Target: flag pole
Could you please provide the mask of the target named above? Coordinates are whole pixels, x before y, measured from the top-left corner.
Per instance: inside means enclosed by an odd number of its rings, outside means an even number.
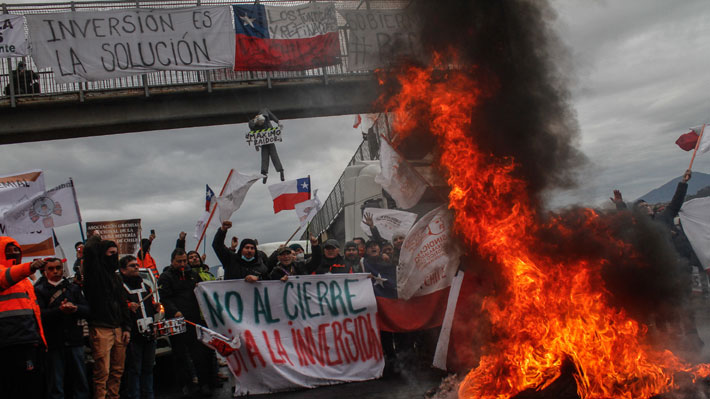
[[[287,246],[290,241],[291,241],[298,231],[300,231],[301,227],[300,224],[298,227],[288,239],[285,243],[284,246]]]
[[[702,140],[703,134],[704,134],[704,130],[706,126],[706,124],[704,124],[699,137],[696,143],[696,145],[689,165],[688,170],[691,170],[699,145]]]
[[[86,243],[86,240],[84,232],[82,225],[82,220],[79,207],[74,184],[73,179],[70,177],[69,179],[71,183],[72,191],[73,194],[75,207],[79,222],[78,223],[80,231],[82,242]]]
[[[206,233],[206,231],[211,221],[216,209],[217,209],[217,206],[215,205],[212,210],[209,217],[204,229],[197,244],[195,251],[197,252],[199,251],[199,247]],[[222,196],[226,187],[229,182],[232,175],[234,171],[234,169],[230,169],[230,171],[226,180],[220,192],[219,196]]]

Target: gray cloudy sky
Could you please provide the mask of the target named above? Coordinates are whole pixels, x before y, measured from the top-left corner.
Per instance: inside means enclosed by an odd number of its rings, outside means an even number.
[[[620,188],[627,199],[638,197],[686,170],[691,154],[679,149],[673,141],[688,128],[708,121],[710,29],[710,4],[705,0],[674,2],[663,0],[619,0],[613,1],[557,0],[552,3],[559,17],[555,26],[571,53],[573,106],[577,112],[582,135],[581,148],[591,160],[578,190],[556,194],[556,204],[578,202],[596,206],[607,200],[613,188]],[[205,183],[218,191],[231,167],[243,172],[258,172],[259,154],[242,142],[247,126],[242,124],[0,146],[0,169],[5,174],[36,168],[44,169],[48,188],[61,183],[68,177],[74,178],[84,221],[142,218],[144,231],[156,229],[158,237],[152,251],[159,263],[166,265],[178,233],[183,230],[189,233],[188,248],[197,244],[192,237],[195,222],[203,210]],[[311,174],[314,188],[320,188],[322,200],[326,197],[361,140],[359,131],[352,129],[352,116],[285,121],[285,140],[278,148],[289,179]],[[298,226],[292,210],[273,215],[268,189],[259,182],[254,185],[241,209],[233,217],[237,237],[256,237],[262,242],[285,240]],[[73,261],[72,244],[80,238],[76,225],[57,228],[59,238]],[[710,172],[710,154],[697,157],[693,170]],[[208,263],[217,263],[213,251],[208,248]]]

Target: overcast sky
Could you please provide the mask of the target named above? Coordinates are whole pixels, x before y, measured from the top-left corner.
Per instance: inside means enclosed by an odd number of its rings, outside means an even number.
[[[560,0],[552,3],[559,14],[555,27],[571,52],[574,108],[577,112],[582,135],[581,148],[591,161],[578,190],[558,194],[556,203],[581,203],[595,206],[607,201],[612,189],[619,188],[627,199],[635,198],[679,175],[687,168],[691,153],[680,150],[673,142],[691,127],[708,121],[710,30],[710,4],[705,0],[674,2],[663,0],[618,0],[614,1]],[[204,206],[204,185],[208,184],[218,192],[231,167],[243,172],[259,172],[259,154],[243,142],[243,135],[248,128],[243,124],[172,130],[0,146],[0,169],[6,174],[38,168],[44,170],[47,188],[62,183],[69,177],[74,178],[84,221],[141,218],[144,232],[154,228],[158,236],[152,251],[159,264],[166,265],[179,231],[188,231],[188,247],[195,248],[192,232]],[[284,142],[277,146],[289,180],[311,174],[314,188],[320,189],[322,200],[327,196],[361,140],[360,132],[352,128],[352,116],[285,121]],[[241,209],[233,216],[235,236],[256,237],[262,242],[285,240],[299,226],[292,210],[274,215],[268,189],[259,182],[254,185]],[[60,241],[73,261],[73,243],[80,239],[77,225],[57,228]],[[710,172],[710,153],[697,157],[693,170]],[[208,264],[218,263],[209,244],[215,231],[212,227],[208,234]],[[276,180],[272,166],[270,183]]]

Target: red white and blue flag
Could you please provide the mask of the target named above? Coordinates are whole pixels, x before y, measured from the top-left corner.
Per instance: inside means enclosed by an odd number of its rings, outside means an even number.
[[[271,185],[268,188],[271,194],[273,201],[274,213],[278,213],[282,210],[293,210],[297,204],[311,199],[311,187],[310,176]]]
[[[207,184],[206,186],[206,200],[205,211],[210,212],[214,203],[215,194],[211,188]]]
[[[208,227],[206,223],[209,219],[210,214],[212,210],[216,204],[215,198],[215,194],[211,188],[206,184],[206,195],[205,210],[201,216],[198,220],[196,224],[195,231],[193,235],[195,238],[199,238],[204,232],[207,227]]]
[[[260,4],[233,5],[236,36],[236,45],[234,70],[252,70],[275,71],[311,69],[339,63],[340,47],[335,7],[332,3],[326,4],[311,2],[300,6],[290,7],[268,6]]]

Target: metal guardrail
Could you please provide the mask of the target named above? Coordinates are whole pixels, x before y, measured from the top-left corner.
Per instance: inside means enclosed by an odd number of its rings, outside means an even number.
[[[347,50],[345,21],[338,15],[341,56],[341,62],[337,65],[300,71],[276,72],[250,71],[235,71],[228,69],[221,69],[206,71],[163,71],[93,82],[57,84],[52,71],[39,71],[39,93],[32,92],[31,87],[23,87],[20,93],[10,93],[9,86],[11,76],[20,61],[25,62],[27,69],[34,71],[38,69],[31,56],[0,59],[0,106],[9,104],[14,107],[17,99],[69,95],[83,102],[87,93],[104,93],[130,89],[139,89],[138,94],[150,95],[151,88],[191,85],[202,85],[206,91],[212,92],[212,84],[227,82],[267,81],[269,88],[272,81],[305,78],[322,77],[325,85],[329,76],[345,76],[371,73],[369,70],[349,70],[347,63]],[[124,0],[122,1],[96,1],[49,3],[0,4],[2,12],[8,14],[37,14],[82,11],[96,11],[135,8],[176,8],[238,4],[251,4],[255,1],[231,0]],[[324,1],[335,4],[336,9],[398,9],[405,8],[411,0],[341,0],[339,1]],[[261,0],[260,3],[277,6],[302,5],[310,1]]]
[[[318,236],[327,230],[343,209],[344,205],[344,176],[345,170],[343,172],[334,186],[331,192],[323,204],[321,209],[312,220],[309,227],[309,232],[304,232],[301,239],[308,239],[308,233]],[[379,160],[380,132],[389,138],[388,122],[386,114],[379,114],[372,127],[363,141],[358,147],[353,156],[348,163],[346,167],[352,166],[355,162],[374,160]]]

